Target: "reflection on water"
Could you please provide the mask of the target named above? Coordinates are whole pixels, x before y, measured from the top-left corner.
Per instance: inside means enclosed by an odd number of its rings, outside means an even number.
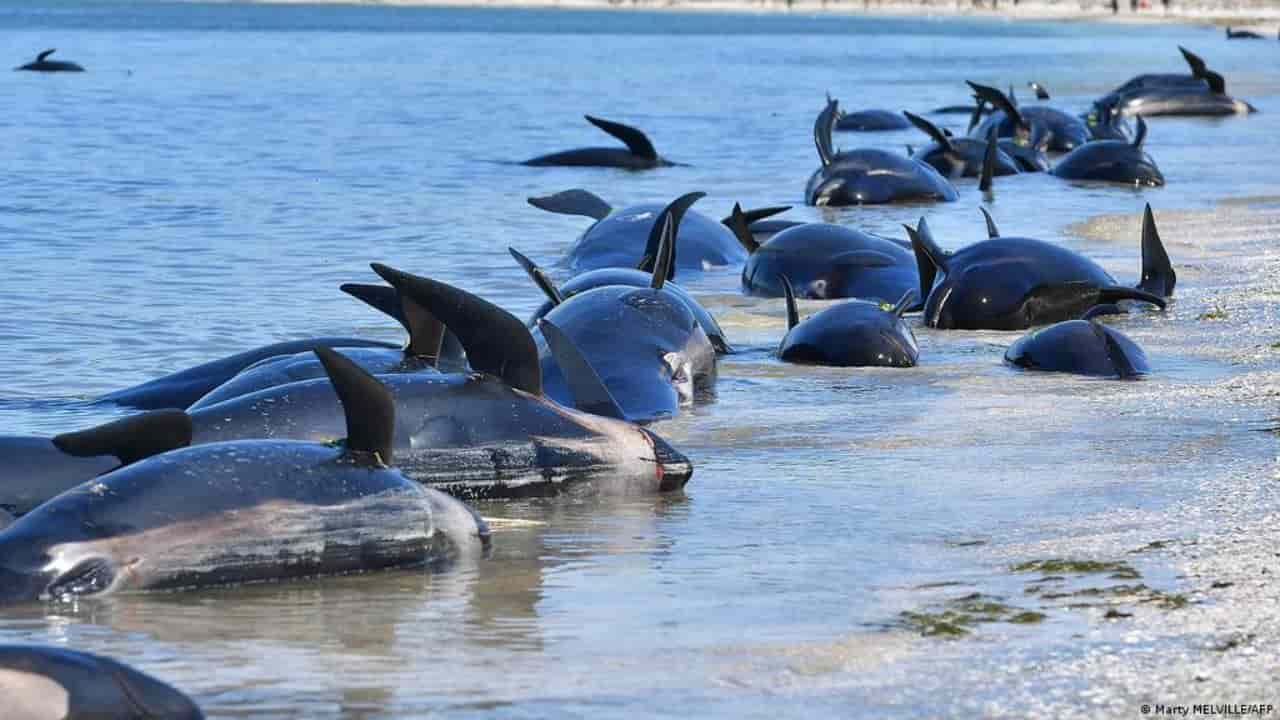
[[[740,352],[723,360],[716,400],[656,427],[698,467],[685,495],[624,501],[565,500],[480,505],[495,527],[492,558],[436,575],[412,571],[3,610],[0,640],[60,643],[117,656],[190,691],[215,717],[614,716],[774,717],[783,712],[881,715],[904,708],[942,715],[958,682],[982,700],[982,669],[999,663],[1007,641],[1031,661],[1089,652],[1073,639],[1089,619],[1028,598],[1008,564],[1025,552],[1124,554],[1156,538],[1165,510],[1224,496],[1252,509],[1273,507],[1274,435],[1252,431],[1274,416],[1276,271],[1276,82],[1248,44],[1225,44],[1218,32],[1188,27],[1121,27],[880,18],[209,5],[46,0],[0,6],[0,23],[15,61],[52,44],[91,70],[76,79],[0,72],[8,109],[0,117],[0,249],[10,268],[0,292],[0,432],[46,434],[97,423],[117,412],[82,402],[101,393],[251,346],[313,334],[398,338],[393,325],[335,291],[340,282],[373,280],[366,262],[379,260],[472,288],[523,316],[542,299],[504,251],[511,244],[551,267],[587,223],[529,208],[524,198],[582,186],[621,206],[707,190],[697,209],[718,218],[732,207],[798,203],[814,166],[811,124],[828,89],[847,107],[926,108],[965,100],[963,80],[1047,84],[1059,106],[1075,110],[1138,71],[1181,72],[1175,44],[1196,49],[1262,112],[1249,118],[1155,120],[1147,143],[1170,184],[1147,192],[1032,175],[998,179],[990,207],[1003,232],[1063,242],[1095,258],[1123,283],[1138,277],[1141,205],[1151,202],[1180,279],[1174,304],[1109,320],[1145,347],[1156,373],[1129,384],[1017,372],[1000,362],[1017,333],[917,331],[922,363],[913,370],[784,367],[772,357],[785,326],[782,301],[742,297],[736,267],[680,278],[713,311]],[[644,127],[662,154],[690,164],[649,173],[509,165],[539,152],[606,142],[580,115],[589,112]],[[941,245],[954,249],[985,237],[975,184],[960,180],[961,201],[945,205],[792,210],[788,217],[834,222],[901,237],[900,225],[926,215]],[[1042,624],[982,630],[1002,641],[946,644],[900,629],[899,614],[953,601],[973,592],[1049,616]],[[920,145],[921,134],[838,134],[842,147]],[[1172,592],[1179,582],[1157,556],[1131,560],[1145,582]],[[927,660],[946,655],[976,675],[935,674]],[[1218,207],[1217,200],[1246,195],[1263,199]]]

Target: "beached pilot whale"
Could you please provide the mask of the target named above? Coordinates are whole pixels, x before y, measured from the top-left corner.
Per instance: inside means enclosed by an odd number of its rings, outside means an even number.
[[[1110,108],[1124,115],[1205,115],[1209,116],[1243,114],[1256,111],[1249,103],[1233,98],[1226,94],[1225,79],[1222,75],[1209,69],[1203,59],[1185,48],[1178,46],[1191,71],[1190,75],[1168,74],[1147,74],[1136,76],[1093,103],[1095,109]]]
[[[832,132],[839,104],[832,98],[814,122],[814,138],[821,165],[811,176],[806,186],[806,204],[816,206],[837,206],[928,201],[955,201],[958,196],[954,187],[932,167],[915,159],[879,149],[863,149],[837,152],[832,142]]]
[[[548,323],[570,343],[597,375],[622,412],[621,418],[635,422],[647,422],[672,417],[684,406],[713,392],[717,374],[716,350],[684,299],[666,288],[668,270],[672,264],[681,213],[702,195],[692,192],[674,201],[660,213],[654,232],[658,248],[657,261],[648,284],[639,288],[629,285],[602,286],[577,294],[552,308],[540,322],[539,352],[545,392],[564,405],[577,406],[562,363],[563,353],[554,352],[556,347],[546,335]]]
[[[788,330],[779,347],[779,357],[783,362],[847,367],[862,366],[910,367],[917,363],[919,351],[914,335],[902,316],[915,302],[915,289],[910,289],[893,305],[856,300],[850,300],[825,309],[801,322],[792,287],[785,277],[779,277],[786,296]]]
[[[1051,175],[1070,180],[1094,180],[1148,187],[1158,187],[1166,184],[1163,175],[1153,159],[1143,148],[1147,133],[1147,125],[1140,115],[1137,120],[1137,129],[1132,142],[1123,140],[1096,140],[1080,146],[1059,160],[1050,171]]]
[[[990,103],[997,109],[976,126],[970,128],[970,137],[985,138],[994,127],[998,137],[1006,137],[1029,144],[1035,145],[1047,138],[1047,150],[1055,152],[1068,152],[1086,143],[1092,138],[1086,125],[1076,116],[1048,106],[1019,106],[1011,90],[1008,96],[994,87],[968,82],[980,102]]]
[[[652,243],[656,219],[664,208],[664,203],[645,203],[616,209],[597,196],[583,189],[572,189],[546,196],[527,198],[528,203],[537,208],[557,214],[586,216],[596,220],[577,239],[560,263],[576,273],[603,268],[627,268],[651,271],[656,248]],[[680,219],[681,237],[674,268],[683,271],[702,271],[721,266],[740,264],[746,257],[746,253],[727,226],[728,218],[718,221],[691,209]],[[784,211],[786,206],[750,211],[754,222]]]
[[[375,264],[375,270],[396,289],[427,309],[460,337],[472,372],[465,374],[396,374],[379,376],[396,400],[395,451],[401,471],[420,483],[466,497],[522,497],[572,492],[611,495],[651,493],[681,489],[692,474],[691,462],[656,435],[635,425],[562,407],[543,395],[537,346],[525,325],[504,310],[458,288]],[[313,379],[270,388],[189,412],[192,445],[255,438],[290,439],[329,442],[343,438],[345,430],[337,396],[327,379]],[[37,462],[15,462],[19,455],[32,453],[32,437],[0,437],[0,456],[10,461],[0,464],[0,505],[5,504],[5,488],[18,483],[36,484],[41,477],[66,475],[60,467],[81,459],[42,451]],[[32,466],[40,472],[33,478],[12,477]]]
[[[785,230],[764,243],[755,245],[742,273],[742,287],[745,294],[764,297],[785,296],[785,288],[781,280],[786,278],[799,297],[814,299],[858,298],[893,303],[906,292],[920,286],[915,258],[908,246],[904,243],[843,226],[823,223],[809,223]]]
[[[455,498],[419,485],[391,467],[396,405],[382,383],[337,353],[321,347],[316,351],[325,365],[345,423],[345,440],[329,443],[282,440],[242,440],[204,444],[163,453],[89,481],[51,499],[0,533],[0,602],[71,599],[130,590],[177,589],[356,572],[407,566],[433,566],[482,555],[489,531],[477,514]]]
[[[21,71],[50,72],[83,72],[84,68],[76,63],[68,61],[48,60],[49,56],[56,52],[56,49],[48,49],[38,54],[36,60],[18,67],[14,70]]]
[[[1265,39],[1263,35],[1249,30],[1240,31],[1232,30],[1231,26],[1226,26],[1225,30],[1227,39]]]
[[[989,239],[947,254],[935,242],[923,217],[917,228],[906,227],[916,253],[921,281],[921,294],[925,296],[924,319],[928,326],[943,329],[1016,330],[1080,317],[1087,309],[1106,304],[1111,312],[1118,312],[1117,302],[1134,299],[1164,308],[1177,279],[1147,208],[1142,236],[1142,279],[1136,288],[1120,286],[1100,265],[1069,249],[1032,238],[1001,236],[985,208]]]
[[[116,660],[63,647],[7,644],[0,646],[0,698],[4,698],[4,716],[12,720],[97,720],[135,718],[163,718],[167,720],[200,720],[205,716],[194,702],[175,688]]]
[[[461,346],[453,335],[429,312],[409,299],[400,297],[393,287],[348,283],[341,286],[341,290],[398,319],[408,332],[408,340],[403,349],[377,348],[337,348],[341,353],[367,371],[376,375],[396,373],[436,372],[438,367],[455,373],[464,369]],[[194,410],[274,386],[325,376],[325,369],[313,352],[305,352],[268,358],[248,367],[189,406],[187,410]]]
[[[1132,378],[1151,372],[1144,350],[1122,333],[1100,323],[1094,317],[1109,312],[1109,308],[1101,307],[1090,311],[1081,319],[1060,322],[1032,332],[1013,343],[1006,351],[1004,360],[1014,366],[1030,370],[1051,371],[1102,377]]]
[[[911,125],[904,117],[902,113],[880,109],[868,109],[849,113],[839,112],[834,129],[838,131],[860,131],[865,132],[909,129]]]
[[[544,155],[523,162],[522,164],[532,166],[585,166],[612,167],[636,170],[678,165],[660,157],[649,139],[638,129],[622,124],[587,115],[584,119],[625,144],[627,149],[607,147],[581,148]]]
[[[911,153],[914,159],[927,163],[944,176],[951,179],[962,177],[979,177],[987,166],[988,144],[993,141],[990,131],[985,139],[951,137],[927,119],[904,110],[903,114],[918,129],[930,137],[933,141]],[[994,150],[991,172],[995,177],[1020,173],[1019,163],[997,146]]]

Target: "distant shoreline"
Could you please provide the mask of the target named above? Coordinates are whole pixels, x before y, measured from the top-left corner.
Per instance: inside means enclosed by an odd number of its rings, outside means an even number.
[[[1016,3],[1011,0],[791,0],[615,0],[229,0],[265,4],[339,4],[396,7],[445,7],[589,10],[766,13],[809,15],[826,13],[852,15],[985,18],[1019,20],[1072,20],[1129,23],[1175,23],[1224,26],[1255,31],[1275,38],[1280,27],[1280,4],[1256,0],[1170,0],[1167,6],[1158,0],[1138,0],[1137,10],[1132,0],[1118,0],[1118,12],[1112,13],[1110,0],[1020,0]]]

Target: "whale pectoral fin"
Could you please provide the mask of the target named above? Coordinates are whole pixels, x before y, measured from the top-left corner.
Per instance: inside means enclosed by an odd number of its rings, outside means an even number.
[[[547,297],[554,307],[564,302],[564,298],[550,277],[534,262],[513,248],[509,247],[508,251],[535,284]]]
[[[950,137],[943,133],[935,124],[924,118],[908,111],[903,110],[903,113],[910,123],[930,137],[936,143],[947,152],[956,152]]]
[[[1137,288],[1131,288],[1120,286],[1107,286],[1099,289],[1098,301],[1102,303],[1113,303],[1123,300],[1132,300],[1152,304],[1162,309],[1166,309],[1167,303],[1164,298]]]
[[[189,445],[192,437],[192,422],[187,413],[181,410],[158,410],[128,417],[86,430],[58,435],[51,439],[53,443],[61,452],[78,457],[90,457],[104,455],[113,455],[126,465],[151,456]]]
[[[686,211],[706,194],[702,192],[692,192],[679,197],[663,209],[655,220],[648,239],[644,255],[654,257],[653,278],[652,288],[661,288],[662,283],[675,277],[676,243],[679,225]]]
[[[545,196],[527,198],[527,202],[534,207],[550,212],[559,214],[587,216],[597,220],[607,217],[612,211],[612,207],[606,202],[594,194],[582,189],[572,189]]]
[[[37,63],[46,61],[49,56],[56,52],[56,49],[47,49],[37,55],[36,61]]]
[[[82,561],[57,577],[47,588],[44,594],[53,599],[63,599],[99,593],[111,587],[117,575],[114,567],[106,558],[90,558]]]
[[[548,347],[560,368],[577,408],[588,413],[623,420],[628,419],[599,376],[569,337],[559,328],[544,317],[538,320],[538,326],[547,342]]]
[[[1108,315],[1122,314],[1123,311],[1115,303],[1106,303],[1104,304],[1095,305],[1083,314],[1080,319],[1085,320],[1091,320],[1097,317]]]
[[[642,131],[626,125],[587,115],[585,119],[592,124],[621,141],[627,146],[631,153],[637,156],[651,160],[658,160],[658,155],[654,147]]]
[[[1141,244],[1142,254],[1142,279],[1138,286],[1140,290],[1162,297],[1172,297],[1176,283],[1176,274],[1158,233],[1150,205],[1146,204],[1144,212]]]
[[[500,377],[507,385],[534,395],[542,395],[541,371],[536,344],[524,323],[503,309],[477,296],[442,282],[406,273],[379,263],[372,263],[373,270],[405,296],[413,299],[442,321],[461,343],[471,366],[475,371]]]
[[[1090,320],[1090,324],[1094,332],[1104,344],[1113,366],[1121,379],[1131,379],[1143,374],[1137,370],[1128,357],[1124,349],[1104,326],[1096,321]]]
[[[723,222],[733,233],[735,237],[749,254],[754,254],[760,247],[750,229],[747,214],[742,211],[740,204],[735,203],[731,215]]]

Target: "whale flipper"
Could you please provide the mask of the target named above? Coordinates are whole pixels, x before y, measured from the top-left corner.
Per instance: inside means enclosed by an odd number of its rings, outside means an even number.
[[[592,193],[583,189],[572,189],[546,196],[527,198],[527,202],[534,207],[550,212],[569,215],[581,215],[600,220],[608,216],[612,211],[612,207],[606,202]]]
[[[749,254],[755,253],[760,247],[749,227],[747,216],[742,210],[740,204],[735,203],[732,213],[723,223],[734,233],[735,237]]]
[[[327,373],[344,411],[347,431],[345,446],[347,458],[357,464],[376,467],[392,465],[392,453],[395,422],[395,402],[390,392],[381,382],[343,355],[322,345],[314,350]]]
[[[421,305],[442,321],[461,343],[471,366],[475,371],[498,376],[509,386],[534,395],[542,395],[541,371],[536,344],[525,325],[507,311],[477,296],[445,283],[403,272],[379,263],[372,263],[373,270],[405,296]]]
[[[779,274],[778,278],[783,288],[786,305],[787,323],[788,330],[792,329],[800,322],[798,309],[795,296],[794,291],[789,279],[785,275]]]
[[[643,254],[646,260],[637,268],[643,271],[652,271],[659,263],[667,262],[664,280],[675,279],[675,240],[682,217],[689,208],[707,194],[702,192],[692,192],[679,197],[662,210],[654,222]],[[664,220],[667,216],[672,219],[670,258],[665,257],[662,245]]]
[[[626,125],[591,116],[585,115],[587,121],[624,143],[632,154],[650,160],[658,160],[658,155],[654,147],[642,131]]]
[[[562,330],[545,318],[539,318],[538,326],[568,386],[576,408],[592,414],[623,420],[628,419],[599,376],[579,350]]]
[[[190,445],[193,429],[190,417],[183,410],[158,410],[135,415],[82,431],[60,434],[51,439],[53,443],[61,452],[77,457],[112,455],[119,459],[122,464],[127,465],[151,456]]]
[[[983,214],[985,219],[989,239],[1000,237],[999,231],[990,213],[984,208],[979,208]]]
[[[1144,212],[1141,244],[1142,256],[1142,278],[1137,288],[1153,295],[1164,297],[1172,296],[1176,283],[1176,274],[1158,233],[1150,205],[1146,204]]]
[[[509,247],[508,251],[534,282],[537,287],[545,294],[554,307],[564,302],[564,298],[555,284],[542,268],[514,248]]]
[[[1152,304],[1162,309],[1166,309],[1167,303],[1164,298],[1138,288],[1131,288],[1120,286],[1106,286],[1099,289],[1099,303],[1115,303],[1121,300],[1133,300]]]
[[[51,55],[56,52],[56,49],[47,49],[37,55],[36,62],[38,63],[43,62]]]

